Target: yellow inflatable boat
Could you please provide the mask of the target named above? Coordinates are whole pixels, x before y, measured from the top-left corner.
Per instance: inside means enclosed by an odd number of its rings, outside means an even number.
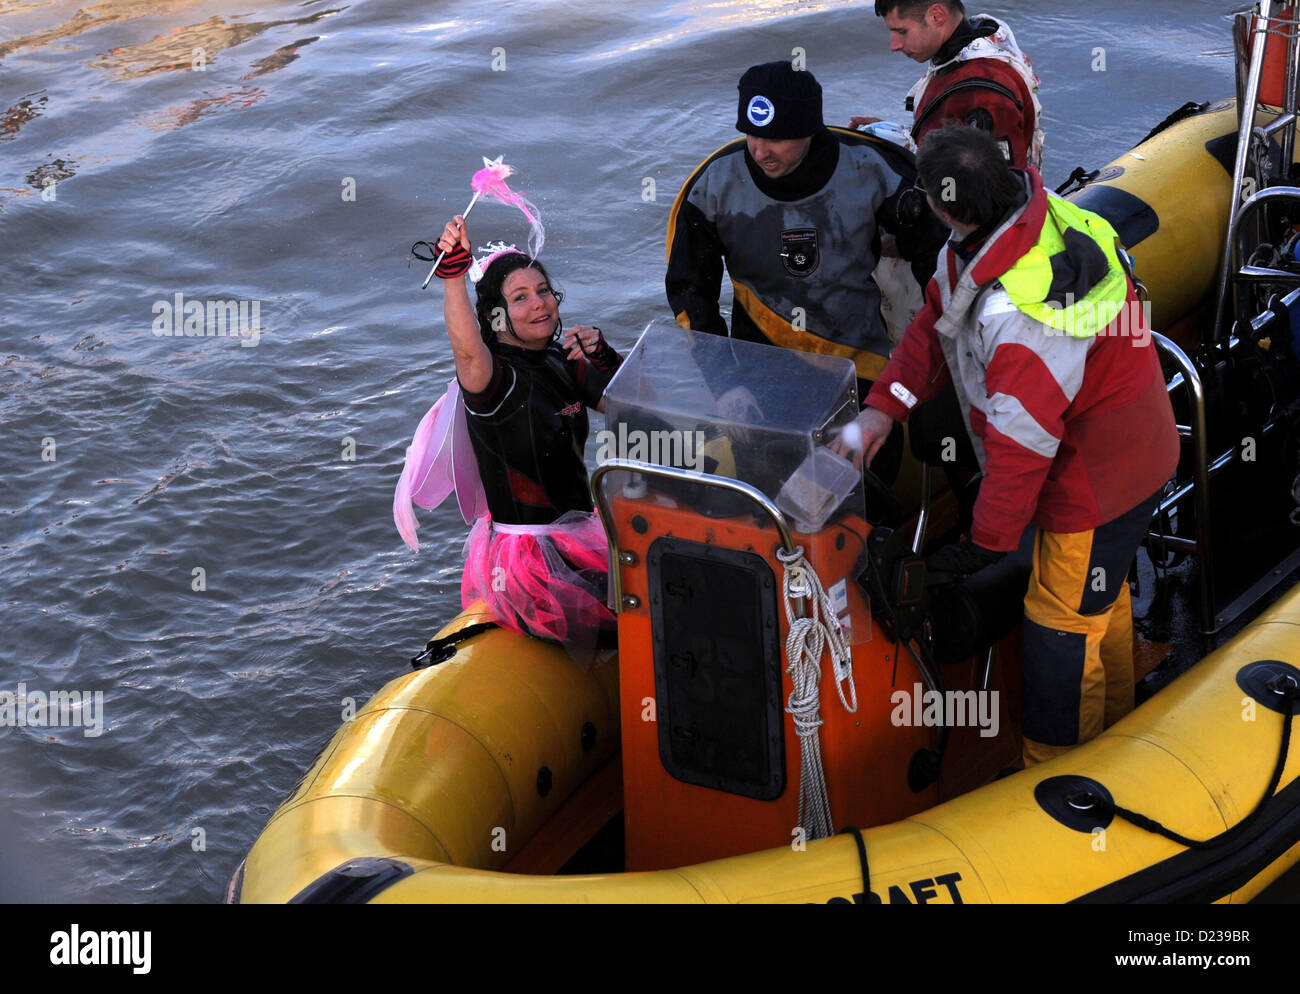
[[[1098,738],[1044,765],[1002,777],[1018,755],[1018,636],[1005,625],[908,615],[907,569],[855,583],[891,538],[866,507],[827,521],[788,521],[787,491],[715,480],[718,493],[703,494],[701,480],[624,462],[593,478],[613,547],[612,601],[619,606],[619,649],[578,663],[561,648],[493,627],[481,610],[469,609],[436,635],[413,671],[392,681],[337,732],[258,838],[229,885],[228,900],[243,902],[706,902],[922,903],[1247,901],[1300,860],[1300,748],[1291,743],[1293,715],[1300,712],[1300,588]],[[1230,103],[1197,109],[1093,176],[1073,198],[1110,219],[1134,256],[1162,331],[1208,307],[1233,200],[1237,117]],[[815,735],[799,735],[782,709],[793,687],[782,650],[816,599],[808,577],[818,577],[848,647],[844,660],[813,648],[822,676]],[[822,432],[853,406],[803,412],[786,439],[752,429],[726,438],[735,465],[761,451],[764,465],[800,461],[785,443]],[[1169,530],[1161,546],[1204,554],[1209,541]],[[955,644],[939,664],[911,647],[921,638]],[[612,850],[617,873],[579,872]],[[1263,347],[1281,346],[1280,324],[1260,325]],[[1195,379],[1195,365],[1171,346],[1186,380]],[[835,395],[807,388],[791,397]],[[1191,501],[1185,486],[1169,502]]]
[[[1290,749],[1279,776],[1275,770],[1288,724],[1279,704],[1288,688],[1294,714],[1300,668],[1300,591],[1293,592],[1227,645],[1094,741],[1030,772],[1020,773],[895,823],[844,836],[666,870],[594,876],[550,876],[571,853],[563,837],[589,837],[619,808],[618,703],[612,660],[584,672],[558,650],[494,629],[462,641],[452,659],[392,681],[334,738],[252,848],[232,893],[244,902],[797,902],[972,903],[1103,901],[1246,901],[1300,858],[1300,748]],[[1208,845],[1192,849],[1116,815],[1117,808],[1137,808],[1172,831]],[[444,638],[483,619],[470,611],[439,635]]]
[[[1137,276],[1145,283],[1151,300],[1153,328],[1168,333],[1181,321],[1203,322],[1206,316],[1202,306],[1219,270],[1233,194],[1233,171],[1238,141],[1236,100],[1224,100],[1192,111],[1095,173],[1086,175],[1087,185],[1068,196],[1074,202],[1109,219],[1134,259]],[[1277,116],[1261,109],[1255,116],[1256,125],[1268,124]]]

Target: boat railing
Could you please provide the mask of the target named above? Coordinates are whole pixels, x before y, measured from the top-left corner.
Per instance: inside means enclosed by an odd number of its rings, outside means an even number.
[[[1233,313],[1231,322],[1221,322],[1216,326],[1213,340],[1207,344],[1208,358],[1220,359],[1252,336],[1242,330],[1268,311],[1259,309],[1259,287],[1290,291],[1300,288],[1300,271],[1278,268],[1274,265],[1261,265],[1254,261],[1257,250],[1268,245],[1262,232],[1268,215],[1285,217],[1292,225],[1300,221],[1300,187],[1276,185],[1258,191],[1245,200],[1229,224],[1229,254],[1225,264],[1231,280]]]
[[[1175,479],[1161,500],[1152,522],[1167,522],[1187,500],[1192,500],[1195,523],[1194,537],[1167,534],[1159,525],[1148,532],[1149,547],[1153,553],[1170,551],[1192,555],[1197,559],[1201,635],[1214,635],[1229,624],[1300,565],[1300,551],[1293,552],[1227,605],[1220,607],[1216,599],[1212,534],[1211,480],[1242,459],[1242,452],[1234,443],[1210,459],[1206,409],[1206,391],[1201,373],[1205,357],[1198,364],[1165,335],[1151,334],[1158,352],[1176,371],[1166,384],[1171,397],[1185,390],[1189,423],[1176,426],[1180,437],[1191,446],[1192,473],[1190,479]],[[1226,355],[1248,346],[1257,349],[1263,341],[1293,340],[1300,325],[1300,286],[1283,297],[1273,294],[1266,309],[1244,325],[1238,324],[1224,346],[1219,361],[1208,367],[1218,376],[1227,360]],[[1279,408],[1259,425],[1257,442],[1261,443],[1287,424],[1287,411]]]
[[[1174,371],[1167,385],[1171,396],[1185,392],[1188,423],[1177,426],[1180,437],[1190,448],[1191,476],[1176,477],[1162,498],[1147,537],[1152,557],[1190,555],[1197,558],[1201,635],[1217,634],[1288,573],[1295,553],[1222,608],[1216,600],[1210,481],[1243,457],[1234,444],[1213,456],[1209,450],[1206,383],[1222,384],[1232,363],[1270,338],[1292,340],[1293,313],[1300,314],[1300,269],[1283,268],[1283,251],[1293,249],[1291,232],[1300,220],[1300,187],[1291,185],[1300,92],[1300,14],[1296,0],[1260,0],[1254,8],[1237,14],[1234,23],[1238,132],[1230,201],[1212,320],[1192,357],[1159,333],[1152,336],[1166,366]],[[1261,441],[1282,426],[1285,413],[1273,409],[1251,428]],[[1175,536],[1167,526],[1182,506],[1195,518],[1194,532]],[[1279,82],[1268,46],[1285,41],[1284,74]]]
[[[1234,47],[1236,56],[1238,137],[1230,202],[1209,345],[1217,348],[1229,338],[1234,322],[1249,319],[1249,295],[1240,292],[1252,280],[1243,277],[1237,262],[1243,233],[1250,232],[1255,247],[1266,240],[1263,207],[1273,205],[1270,199],[1250,212],[1245,208],[1258,197],[1288,178],[1294,153],[1300,83],[1300,15],[1295,2],[1276,3],[1272,0],[1259,0],[1258,9],[1237,14],[1234,24]],[[1287,48],[1280,108],[1261,100],[1269,39],[1285,39]],[[1267,124],[1256,126],[1256,116],[1261,110],[1276,115]],[[1289,273],[1277,283],[1300,286],[1300,277]],[[1280,147],[1274,168],[1274,141]]]
[[[610,459],[598,465],[591,476],[590,485],[608,540],[611,608],[617,613],[640,606],[634,595],[625,595],[622,587],[620,566],[635,564],[634,553],[621,551],[614,520],[603,485],[604,478],[611,472],[621,471],[648,477],[692,484],[738,494],[748,499],[758,511],[775,525],[784,553],[792,556],[797,548],[792,527],[783,513],[770,498],[752,485],[729,478],[701,472],[625,459]],[[793,604],[797,616],[804,617],[807,607],[805,597],[794,597]]]
[[[1177,486],[1162,499],[1153,520],[1167,521],[1182,502],[1193,496],[1195,504],[1195,537],[1168,535],[1153,530],[1148,533],[1148,541],[1164,551],[1171,549],[1192,554],[1197,558],[1201,615],[1201,633],[1207,635],[1214,632],[1215,612],[1210,497],[1210,474],[1204,386],[1195,364],[1175,342],[1153,331],[1152,338],[1158,353],[1178,370],[1167,386],[1171,394],[1185,388],[1188,393],[1190,424],[1177,426],[1180,438],[1189,440],[1192,448],[1193,478]]]

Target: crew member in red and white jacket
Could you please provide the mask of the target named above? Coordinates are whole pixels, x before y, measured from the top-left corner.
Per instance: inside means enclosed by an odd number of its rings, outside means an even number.
[[[921,310],[871,391],[858,421],[863,445],[855,457],[869,461],[892,427],[951,381],[984,474],[968,541],[939,550],[926,563],[938,580],[963,578],[1015,549],[1029,524],[1038,526],[1024,627],[1025,763],[1042,761],[1094,736],[1133,708],[1132,618],[1126,572],[1144,536],[1160,492],[1176,468],[1180,443],[1157,356],[1116,235],[1107,221],[1045,191],[1038,171],[1009,169],[989,134],[952,124],[929,137],[918,157],[919,178],[937,215],[955,234],[942,253]]]
[[[914,114],[912,137],[921,146],[930,132],[952,121],[977,127],[992,135],[1007,162],[1021,169],[1028,165],[1041,169],[1044,137],[1038,78],[1007,23],[984,13],[967,18],[962,0],[876,0],[875,10],[890,31],[891,51],[899,51],[919,63],[928,63],[926,73],[907,95],[905,107]],[[852,117],[851,128],[879,120],[872,117]]]

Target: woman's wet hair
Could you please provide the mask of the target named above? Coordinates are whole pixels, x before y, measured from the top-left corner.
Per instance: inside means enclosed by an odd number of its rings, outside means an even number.
[[[502,253],[489,264],[477,285],[476,313],[482,338],[489,346],[498,340],[497,323],[503,320],[509,328],[508,306],[504,294],[504,283],[511,273],[526,268],[536,269],[543,277],[555,296],[558,305],[564,299],[543,265],[523,252],[510,251]]]

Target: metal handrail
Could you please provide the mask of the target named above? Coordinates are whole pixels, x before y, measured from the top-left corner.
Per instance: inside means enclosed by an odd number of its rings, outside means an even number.
[[[1265,29],[1255,31],[1251,60],[1243,99],[1238,105],[1239,128],[1227,233],[1222,256],[1222,264],[1214,314],[1213,341],[1216,345],[1222,333],[1223,319],[1232,273],[1235,225],[1251,146],[1251,137],[1261,84],[1268,36],[1266,30],[1273,17],[1273,0],[1259,0],[1259,14]]]
[[[1281,115],[1266,125],[1254,127],[1252,134],[1258,139],[1263,140],[1271,139],[1273,135],[1284,129],[1291,128],[1291,134],[1294,135],[1294,128],[1297,118],[1296,114],[1288,112]],[[1282,141],[1286,141],[1287,137],[1284,133]]]
[[[1279,139],[1281,172],[1288,170],[1294,157],[1300,95],[1300,7],[1295,0],[1261,0],[1258,11],[1240,13],[1234,26],[1234,48],[1238,57],[1237,87],[1239,131],[1226,238],[1220,268],[1210,344],[1217,349],[1231,333],[1233,323],[1242,318],[1238,287],[1242,283],[1278,282],[1270,274],[1256,267],[1239,268],[1237,258],[1240,254],[1240,234],[1246,219],[1255,220],[1255,214],[1245,209],[1260,191],[1243,201],[1245,174],[1253,156],[1264,182],[1268,181],[1259,164],[1275,134]],[[1253,126],[1260,107],[1264,54],[1270,36],[1287,39],[1284,86],[1279,113],[1265,125]],[[1242,79],[1243,49],[1253,35],[1253,47],[1246,79]]]
[[[1290,201],[1300,204],[1300,187],[1288,186],[1274,186],[1259,191],[1246,200],[1229,223],[1228,237],[1230,249],[1225,261],[1225,270],[1235,287],[1235,283],[1276,284],[1300,286],[1300,275],[1286,271],[1241,264],[1240,238],[1241,230],[1246,223],[1254,220],[1256,215],[1272,203]],[[1232,321],[1224,321],[1221,313],[1216,316],[1213,345],[1221,347],[1230,336],[1236,321],[1237,307],[1234,293],[1234,312]]]
[[[1283,169],[1288,168],[1293,159],[1296,134],[1296,114],[1298,97],[1300,97],[1300,25],[1295,21],[1300,14],[1295,14],[1292,18],[1292,27],[1288,34],[1288,46],[1284,92],[1284,118],[1290,111],[1291,123],[1282,133],[1282,151],[1281,164]]]
[[[725,477],[626,459],[611,459],[597,466],[591,477],[590,488],[599,510],[600,518],[608,539],[611,607],[615,613],[621,613],[625,607],[635,607],[635,604],[625,604],[621,579],[621,554],[612,515],[601,484],[606,474],[615,471],[622,471],[709,487],[742,495],[759,507],[775,525],[785,553],[793,555],[797,547],[793,538],[793,531],[784,515],[768,497],[752,485]],[[806,597],[795,597],[795,612],[802,617],[806,607]]]
[[[1158,333],[1152,331],[1152,338],[1159,352],[1178,368],[1191,399],[1190,436],[1193,452],[1193,495],[1195,499],[1196,528],[1195,533],[1195,554],[1198,560],[1201,609],[1201,634],[1213,634],[1215,622],[1214,588],[1212,571],[1213,555],[1211,534],[1210,481],[1204,386],[1194,363],[1173,341]],[[1162,501],[1161,510],[1165,509]]]

